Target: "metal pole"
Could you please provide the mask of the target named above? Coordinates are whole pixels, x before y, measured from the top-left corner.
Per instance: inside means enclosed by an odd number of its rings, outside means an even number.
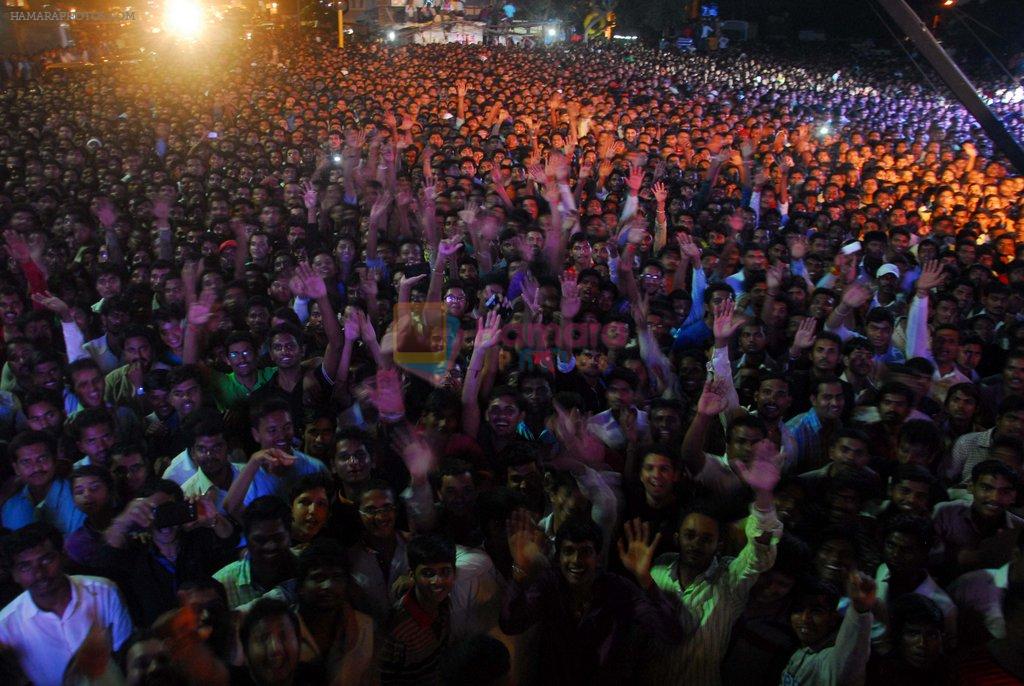
[[[956,97],[975,118],[1000,152],[1004,154],[1019,173],[1024,174],[1024,149],[982,100],[976,89],[916,14],[904,0],[879,0],[879,3],[914,43],[920,53],[937,72]]]

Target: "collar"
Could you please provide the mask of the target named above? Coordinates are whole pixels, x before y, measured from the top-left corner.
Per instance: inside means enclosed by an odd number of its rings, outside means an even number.
[[[687,586],[683,586],[679,578],[679,556],[672,562],[672,577],[679,586],[680,590],[684,591],[691,586],[701,581],[705,581],[712,582],[718,575],[720,568],[720,562],[719,557],[717,554],[712,560],[708,567],[702,572],[694,577],[692,581]]]
[[[402,599],[402,604],[409,613],[412,619],[422,628],[430,628],[433,624],[434,620],[418,602],[415,597],[415,590],[409,590]]]
[[[68,575],[64,575],[70,586],[70,599],[63,616],[59,617],[61,620],[76,608],[79,602],[80,597],[80,593],[74,578]],[[28,601],[26,604],[25,613],[27,617],[34,617],[45,614],[56,616],[55,613],[46,612],[38,607],[33,600],[29,591],[24,591]]]

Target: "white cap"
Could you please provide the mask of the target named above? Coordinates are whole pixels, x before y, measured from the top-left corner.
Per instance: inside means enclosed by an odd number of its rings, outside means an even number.
[[[876,278],[879,278],[886,274],[890,274],[899,279],[901,275],[899,268],[895,265],[890,263],[886,263],[881,265],[876,272]]]

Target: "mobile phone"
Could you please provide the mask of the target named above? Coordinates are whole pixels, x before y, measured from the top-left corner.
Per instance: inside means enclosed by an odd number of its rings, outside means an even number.
[[[841,253],[845,255],[849,255],[861,251],[862,247],[861,243],[859,241],[855,241],[845,245],[841,249]]]
[[[218,133],[216,132],[210,132],[206,135],[208,139],[217,139],[218,137]]]
[[[159,529],[182,525],[196,520],[197,516],[195,504],[186,502],[168,502],[154,507],[152,511],[153,517],[153,528]]]
[[[401,268],[402,273],[408,278],[421,275],[430,275],[430,265],[425,262],[417,264],[411,265],[406,265]]]

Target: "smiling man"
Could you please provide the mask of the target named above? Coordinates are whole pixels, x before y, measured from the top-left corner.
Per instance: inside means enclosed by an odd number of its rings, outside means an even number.
[[[290,532],[291,508],[280,498],[265,496],[253,500],[245,510],[241,518],[248,551],[246,558],[229,564],[213,574],[214,579],[223,584],[227,593],[229,608],[234,609],[258,599],[272,589],[282,593],[289,602],[295,599],[295,557],[290,548],[291,542]]]
[[[970,491],[973,497],[971,502],[959,500],[937,504],[933,513],[937,544],[932,551],[932,566],[942,569],[947,580],[974,569],[1000,567],[1008,562],[1024,524],[1024,520],[1008,511],[1016,500],[1019,486],[1019,474],[1000,460],[991,459],[978,464],[972,469]]]
[[[289,403],[282,399],[272,399],[252,411],[251,421],[253,438],[260,448],[236,476],[223,502],[224,511],[231,515],[238,515],[246,501],[263,496],[274,496],[288,502],[291,488],[304,476],[326,471],[325,464],[293,448],[295,435]]]
[[[651,562],[658,537],[651,537],[649,527],[636,520],[626,527],[626,538],[618,546],[620,561],[636,582],[600,570],[603,534],[598,526],[587,518],[575,517],[563,523],[556,533],[554,566],[550,569],[538,545],[540,534],[526,516],[515,515],[509,530],[509,544],[513,559],[513,581],[507,592],[500,620],[501,630],[510,636],[520,635],[535,625],[541,684],[577,684],[629,682],[640,666],[638,656],[627,647],[628,636],[638,630],[640,640],[648,639],[670,645],[680,643],[686,636],[667,597],[656,585],[651,573]]]
[[[14,651],[28,680],[41,686],[61,684],[65,668],[84,641],[94,624],[108,628],[114,652],[121,648],[132,632],[132,623],[122,603],[116,586],[108,580],[89,576],[69,576],[64,573],[61,533],[51,525],[40,522],[28,526],[8,536],[3,544],[4,562],[12,578],[24,591],[0,612],[0,643]]]
[[[408,566],[412,573],[413,586],[395,605],[385,630],[380,655],[381,683],[385,685],[398,684],[437,684],[440,663],[449,641],[451,625],[451,609],[450,596],[456,573],[455,546],[435,534],[413,538],[406,547]]]

